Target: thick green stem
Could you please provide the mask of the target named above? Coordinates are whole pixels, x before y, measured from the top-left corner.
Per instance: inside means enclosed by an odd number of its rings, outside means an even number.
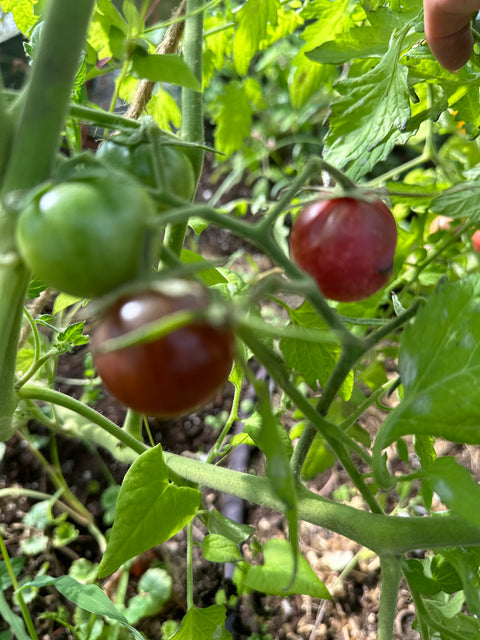
[[[44,25],[40,47],[21,106],[13,137],[12,149],[2,188],[3,198],[10,192],[31,188],[48,177],[53,166],[61,132],[69,103],[72,84],[76,73],[94,0],[51,0],[47,17]],[[14,383],[16,354],[23,313],[23,304],[29,280],[29,273],[18,256],[15,240],[16,219],[14,213],[2,209],[0,213],[0,293],[2,301],[0,308],[0,441],[6,441],[13,433],[12,417],[16,406]]]
[[[408,518],[366,512],[322,497],[303,488],[298,488],[298,515],[300,519],[336,532],[370,549],[379,555],[399,555],[417,549],[435,549],[445,547],[468,546],[478,546],[480,530],[455,516],[443,516]],[[236,471],[222,467],[209,465],[193,459],[165,452],[165,460],[170,469],[179,476],[203,486],[244,499],[261,506],[283,513],[286,509],[285,504],[272,492],[270,479]]]
[[[388,555],[380,558],[381,564],[381,589],[380,604],[378,618],[378,629],[377,640],[392,640],[393,636],[394,622],[397,610],[398,592],[402,574],[401,569],[401,562],[399,558],[394,556]]]
[[[50,0],[47,16],[42,30],[41,41],[37,56],[34,62],[28,86],[22,100],[22,105],[13,141],[13,148],[3,187],[3,193],[20,189],[27,189],[48,178],[51,172],[59,144],[60,136],[68,110],[73,83],[79,64],[94,0]]]
[[[349,373],[354,363],[363,352],[359,353],[348,350],[343,350],[317,404],[316,409],[320,415],[326,416],[331,405],[341,387]],[[298,479],[301,475],[301,471],[307,455],[316,433],[315,429],[307,425],[295,448],[291,463],[292,469]]]
[[[186,552],[187,578],[186,582],[187,588],[186,598],[187,602],[187,610],[191,609],[194,605],[193,594],[194,577],[193,576],[193,524],[191,520],[187,526],[187,547]]]
[[[202,82],[203,23],[204,24],[203,0],[187,0],[184,39],[184,59],[200,83]],[[182,114],[181,135],[187,141],[200,144],[204,144],[203,93],[189,89],[183,87],[182,94]],[[169,249],[179,256],[182,250],[187,226],[187,220],[167,227],[164,241]],[[185,147],[184,152],[189,158],[193,166],[196,183],[198,181],[202,172],[204,159],[204,150],[200,148]]]
[[[139,455],[148,449],[147,446],[125,431],[91,407],[67,395],[51,389],[34,385],[27,384],[19,390],[18,394],[21,399],[25,399],[38,400],[55,404],[75,412],[103,429],[115,437],[126,446]]]
[[[300,519],[336,532],[382,555],[391,554],[398,555],[417,549],[432,549],[456,546],[478,546],[480,530],[461,519],[451,515],[425,518],[406,518],[365,512],[321,497],[303,488],[298,488],[298,514]],[[172,473],[184,479],[249,501],[284,514],[285,504],[273,493],[269,479],[232,470],[171,453],[164,452],[165,460]],[[27,384],[20,392],[20,396],[56,403],[79,413],[118,438],[123,443],[139,455],[149,448],[141,443],[110,421],[82,403],[58,392]]]
[[[200,83],[202,83],[203,27],[204,23],[203,0],[187,0],[184,39],[184,60]],[[186,140],[200,144],[204,143],[203,97],[204,93],[183,88],[182,93],[182,120],[181,131],[182,137]],[[186,148],[185,152],[192,163],[197,181],[202,173],[204,157],[204,150],[197,148]]]

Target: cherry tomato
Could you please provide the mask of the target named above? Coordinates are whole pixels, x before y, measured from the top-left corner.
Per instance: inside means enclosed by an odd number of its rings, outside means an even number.
[[[20,214],[17,227],[17,243],[25,262],[38,278],[48,285],[73,296],[88,298],[100,296],[137,277],[146,245],[146,221],[155,214],[154,205],[147,193],[138,183],[119,172],[97,177],[92,177],[64,182],[44,189],[35,195]]]
[[[341,197],[327,200],[320,200],[305,207],[298,216],[293,225],[290,241],[291,254],[294,261],[315,280],[325,296],[333,300],[344,302],[357,301],[368,297],[385,285],[391,276],[397,238],[397,231],[395,219],[385,204],[381,201],[369,202],[346,197]]]
[[[162,418],[184,415],[207,403],[226,381],[231,370],[234,354],[234,335],[231,329],[211,325],[203,320],[197,320],[164,336],[145,343],[110,352],[102,352],[100,346],[110,339],[115,338],[182,310],[196,311],[206,309],[209,302],[208,290],[200,285],[174,281],[167,290],[146,290],[118,300],[104,313],[93,335],[92,346],[96,369],[106,386],[115,397],[128,407],[145,414]]]

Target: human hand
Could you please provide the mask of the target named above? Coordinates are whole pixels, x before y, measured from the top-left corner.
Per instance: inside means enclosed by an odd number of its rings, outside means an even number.
[[[470,20],[473,14],[480,9],[480,0],[424,0],[424,17],[426,38],[432,53],[443,67],[452,72],[458,71],[468,60],[473,48],[473,39],[470,27]]]

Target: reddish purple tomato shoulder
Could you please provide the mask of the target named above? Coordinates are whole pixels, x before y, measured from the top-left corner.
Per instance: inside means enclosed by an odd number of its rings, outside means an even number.
[[[291,256],[295,263],[315,280],[323,294],[330,299],[342,302],[357,301],[368,297],[383,287],[391,277],[397,239],[397,229],[395,220],[391,212],[382,201],[371,202],[345,197],[326,200],[320,200],[305,207],[295,220],[290,239]]]

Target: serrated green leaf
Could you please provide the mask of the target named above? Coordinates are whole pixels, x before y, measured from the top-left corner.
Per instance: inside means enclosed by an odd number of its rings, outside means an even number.
[[[167,130],[171,130],[172,128],[179,129],[181,122],[181,113],[179,108],[173,97],[166,91],[162,89],[158,89],[148,104],[148,111],[153,118],[156,124],[161,128]]]
[[[280,0],[248,0],[237,14],[236,21],[237,27],[235,33],[233,43],[233,56],[235,68],[240,75],[246,75],[251,60],[255,54],[260,48],[261,43],[267,38],[269,24],[275,26],[277,23],[277,15],[281,7]]]
[[[63,351],[70,351],[75,346],[79,346],[88,343],[88,336],[83,334],[83,329],[85,324],[84,320],[68,326],[64,331],[58,333],[56,337],[56,347]]]
[[[291,579],[293,574],[294,562],[292,548],[288,541],[280,538],[274,538],[266,541],[263,547],[264,565],[249,566],[242,583],[247,587],[271,595],[287,596],[297,594],[309,595],[316,598],[330,599],[330,594],[303,556],[299,555],[297,574],[292,584]]]
[[[38,22],[39,16],[35,14],[34,5],[37,4],[38,0],[2,0],[0,3],[0,7],[3,13],[12,13],[16,26],[24,35],[28,35],[34,25]]]
[[[248,97],[243,86],[235,82],[230,82],[225,88],[224,93],[216,99],[215,106],[216,111],[215,120],[217,124],[215,131],[215,148],[222,153],[228,156],[242,148],[246,138],[250,137],[251,126],[252,122],[252,111]]]
[[[163,457],[161,446],[157,445],[137,458],[126,474],[117,497],[115,517],[106,550],[101,561],[98,574],[100,578],[110,574],[127,560],[169,539],[184,527],[195,515],[201,500],[201,493],[196,489],[185,487],[179,487],[169,482],[167,469]]]
[[[190,607],[182,621],[180,628],[170,640],[231,640],[231,635],[225,628],[226,609],[220,605],[214,605],[203,609],[200,609],[194,606]]]
[[[135,53],[133,57],[133,70],[137,77],[155,82],[167,82],[171,84],[183,86],[194,91],[201,91],[201,85],[191,70],[181,57],[175,54],[154,54],[146,55],[139,53]]]
[[[480,209],[478,205],[480,194],[480,180],[473,180],[456,185],[454,189],[447,191],[433,200],[431,205],[431,209],[435,214],[448,216],[454,218],[465,218],[474,222],[480,221]]]
[[[382,449],[404,435],[412,434],[439,437],[456,442],[476,444],[480,443],[480,408],[477,391],[480,381],[480,280],[478,275],[455,283],[441,282],[423,308],[419,310],[414,322],[406,327],[401,339],[399,357],[399,368],[404,391],[404,399],[388,416],[380,428],[373,450],[375,464],[379,463]]]
[[[312,61],[307,54],[344,31],[348,31],[353,24],[351,14],[355,3],[350,0],[315,0],[307,5],[301,14],[303,19],[310,20],[300,36],[305,43],[292,62],[292,66],[296,69],[293,80],[290,86],[290,99],[294,108],[300,109],[307,102],[309,98],[322,88],[330,87],[337,75],[334,67],[327,65],[322,65]],[[309,22],[314,18],[316,22]]]
[[[399,62],[405,30],[393,36],[387,52],[374,68],[358,77],[348,78],[340,81],[335,87],[341,96],[333,103],[330,119],[330,129],[325,141],[326,149],[325,159],[335,166],[344,167],[348,164],[348,172],[353,178],[358,178],[368,172],[381,160],[387,157],[393,147],[401,141],[405,142],[411,134],[404,133],[410,116],[410,97],[407,81],[407,68]]]

